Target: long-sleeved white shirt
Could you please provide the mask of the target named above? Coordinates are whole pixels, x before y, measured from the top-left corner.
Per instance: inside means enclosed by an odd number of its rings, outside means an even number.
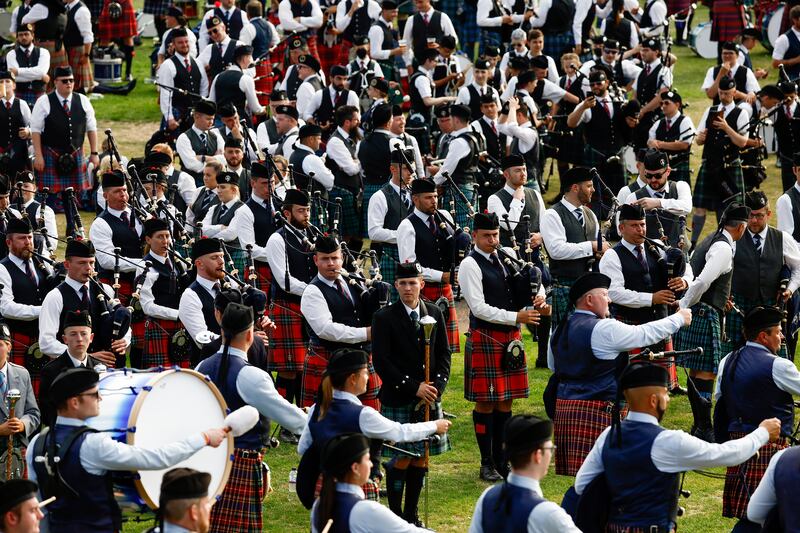
[[[695,274],[695,278],[686,291],[683,298],[679,302],[679,307],[683,309],[689,308],[699,302],[702,296],[714,281],[722,275],[730,271],[733,267],[733,259],[736,244],[727,230],[723,229],[722,233],[725,237],[727,241],[719,241],[710,246],[706,254],[706,262],[702,271]]]
[[[486,303],[483,289],[481,269],[475,259],[468,255],[461,263],[459,269],[459,282],[465,299],[471,312],[476,318],[492,323],[511,326],[516,324],[517,312],[497,308]],[[489,259],[489,255],[476,247],[474,251]]]
[[[294,169],[310,176],[313,171],[313,179],[322,185],[326,190],[330,191],[334,183],[334,178],[333,174],[320,157],[315,154],[310,147],[298,142],[295,146],[295,150],[303,150],[310,153],[302,160],[302,169]]]
[[[246,109],[252,114],[260,114],[264,112],[264,107],[260,103],[257,96],[254,78],[249,73],[245,71],[239,81],[238,88],[246,96]],[[217,103],[218,96],[216,90],[216,82],[218,78],[214,78],[209,94],[209,99]],[[232,64],[226,68],[230,70],[242,70],[238,65]]]
[[[359,174],[362,170],[360,161],[357,157],[353,157],[348,149],[340,138],[336,136],[331,136],[328,141],[326,148],[327,157],[336,163],[345,174],[352,176]],[[338,133],[347,139],[351,136],[340,127],[337,128]],[[355,153],[358,154],[359,141],[355,146]]]
[[[318,74],[313,74],[301,82],[298,88],[295,99],[296,101],[296,108],[301,119],[306,120],[312,115],[308,114],[306,109],[310,107],[314,94],[318,91],[313,84],[309,81],[316,77],[319,79]],[[322,83],[322,84],[324,88],[324,83]]]
[[[516,117],[509,115],[505,123],[498,122],[497,127],[499,132],[506,135],[510,138],[515,138],[519,140],[518,146],[521,153],[526,153],[537,145],[539,137],[537,131],[529,120],[521,124],[517,124]]]
[[[195,341],[198,334],[210,330],[205,321],[203,313],[203,305],[198,295],[194,289],[187,289],[182,293],[179,304],[178,315],[179,319],[184,326],[191,339]],[[198,275],[196,280],[203,290],[206,290],[212,298],[215,298],[216,293],[213,287],[218,282],[204,278]]]
[[[723,107],[723,117],[726,119],[729,113],[738,107],[741,110],[737,119],[736,128],[737,133],[745,137],[749,137],[749,130],[747,126],[751,118],[748,110],[743,107],[739,107],[733,102]],[[698,124],[701,132],[707,130],[707,119],[710,108],[707,108],[704,112]]]
[[[400,263],[412,262],[417,261],[416,246],[416,231],[414,226],[409,218],[405,218],[401,222],[396,230],[396,234],[398,250],[398,255]],[[444,272],[428,267],[421,264],[424,281],[441,282]],[[428,224],[428,218],[433,215],[428,215],[414,208],[412,216],[418,217],[423,223]],[[446,210],[438,210],[439,215],[447,219],[452,223],[452,218]],[[447,226],[446,230],[449,234],[453,233],[451,227]]]
[[[666,198],[659,199],[661,205],[660,208],[676,216],[684,216],[688,215],[692,207],[692,194],[689,184],[683,181],[676,181],[676,187],[678,199]],[[635,193],[630,193],[624,203],[632,204],[637,201]],[[655,192],[649,185],[645,185],[649,197],[654,198]],[[668,185],[665,185],[661,192],[668,193]]]
[[[312,7],[311,15],[307,17],[299,17],[299,22],[295,20],[291,10],[291,4],[290,0],[281,0],[279,4],[278,15],[280,23],[280,27],[286,32],[300,32],[321,27],[323,20],[323,15],[318,0],[308,0]]]
[[[176,150],[180,158],[182,167],[193,172],[203,173],[204,163],[200,160],[192,147],[191,142],[186,132],[184,132],[178,138],[176,142]],[[192,129],[199,135],[204,134],[208,137],[213,136],[216,138],[217,148],[214,154],[207,155],[206,158],[210,158],[214,155],[222,154],[224,147],[224,140],[217,129],[213,128],[207,131],[202,131],[193,124]]]
[[[752,70],[742,65],[737,65],[728,73],[727,77],[734,78],[739,68],[746,69],[747,75],[746,73],[745,93],[755,93],[760,90],[760,86]],[[706,73],[701,89],[704,91],[712,86],[715,80],[714,71],[715,67],[709,67]]]
[[[48,72],[50,64],[50,55],[47,49],[39,47],[39,59],[36,65],[29,67],[20,67],[17,58],[17,48],[12,48],[6,56],[7,65],[10,70],[12,68],[17,69],[16,80],[17,83],[36,81],[42,80]],[[25,50],[32,52],[35,47],[32,45]]]
[[[143,313],[148,317],[165,320],[179,320],[179,310],[165,306],[160,305],[156,303],[153,288],[154,283],[159,279],[160,275],[153,267],[148,273],[139,291],[140,297],[140,302]],[[163,265],[167,258],[159,255],[151,250],[150,255],[157,261]],[[140,268],[137,272],[137,277],[144,271]]]
[[[347,0],[339,0],[337,7],[335,19],[335,26],[338,31],[343,32],[350,24],[352,19],[347,8]],[[380,4],[374,0],[367,0],[367,12],[372,23],[380,17],[382,11]],[[361,6],[359,9],[364,6],[364,0],[360,0]]]
[[[50,102],[49,98],[38,98],[32,111],[30,122],[31,133],[43,133],[45,120],[50,111]],[[97,125],[95,112],[87,96],[76,92],[86,116],[86,132],[92,132],[97,131]],[[72,93],[65,97],[56,92],[61,103],[66,98],[68,107],[71,109],[72,101]]]
[[[391,50],[383,50],[384,32],[377,24],[373,24],[370,28],[368,34],[370,45],[369,56],[376,60],[385,61],[389,59]],[[392,30],[392,23],[385,21],[381,15],[375,20],[379,23]],[[410,46],[410,42],[408,42],[406,46]]]
[[[513,198],[515,190],[506,183],[503,188],[505,191],[512,195],[511,203],[507,211],[497,194],[492,194],[487,201],[487,210],[496,214],[499,218],[502,230],[509,230],[513,232],[518,224],[521,220],[525,206],[525,198],[519,199]],[[539,191],[532,190],[537,198],[539,218],[538,223],[540,228],[546,208],[542,197]],[[508,213],[508,227],[506,224],[504,215]]]
[[[624,185],[619,191],[617,195],[617,200],[620,204],[627,203],[627,199],[631,193],[632,194],[630,185]],[[641,177],[637,175],[636,179],[634,183],[640,188],[646,187],[647,182],[643,181]]]
[[[575,12],[572,23],[573,37],[575,45],[583,45],[584,37],[582,33],[583,29],[583,23],[590,11],[590,9],[594,12],[594,4],[593,0],[575,0]]]
[[[765,346],[755,342],[748,341],[745,346],[763,351],[773,357],[771,376],[776,386],[780,389],[793,395],[800,395],[800,372],[792,361],[772,354]],[[731,354],[727,354],[719,363],[717,377],[714,394],[714,401],[718,401],[722,395],[722,375],[725,370],[725,366]]]
[[[764,474],[758,486],[752,494],[749,500],[746,514],[746,518],[751,521],[763,525],[772,509],[779,504],[775,486],[775,472],[776,466],[783,454],[789,450],[789,448],[778,451],[773,455]],[[795,502],[784,502],[784,505],[791,505]]]
[[[12,289],[12,279],[10,274],[5,265],[0,264],[0,284],[2,284],[2,293],[0,293],[0,313],[3,317],[16,320],[29,321],[37,320],[41,312],[41,306],[24,304],[16,302]],[[25,267],[22,259],[9,252],[8,257],[21,272],[25,273]],[[31,270],[39,283],[43,280],[38,280],[38,275],[31,260],[28,260]]]
[[[213,49],[213,47],[217,45],[217,43],[209,43],[208,45],[200,48],[200,53],[197,58],[197,61],[200,66],[204,68],[210,65]],[[222,42],[221,40],[222,47],[221,56],[224,57],[229,46],[233,46],[235,48],[243,44],[240,41],[232,39],[231,37],[226,35]]]
[[[330,85],[314,92],[307,104],[303,106],[302,118],[307,121],[312,118],[314,114],[321,106],[323,96],[324,96],[334,102],[336,101],[336,90]],[[358,95],[353,91],[343,89],[347,94],[347,99],[344,105],[352,106],[359,108],[360,105]],[[298,88],[298,106],[300,103],[300,91]],[[324,93],[329,91],[329,95]]]
[[[492,17],[490,15],[495,3],[493,0],[478,0],[477,9],[477,23],[480,28],[498,28],[502,26],[502,15]],[[508,0],[501,0],[497,2],[505,11],[505,14],[510,15],[514,24],[518,24],[522,22],[524,18],[524,13],[518,14],[513,13],[513,3]]]
[[[367,342],[367,327],[356,327],[348,326],[335,320],[320,289],[312,284],[308,284],[303,292],[301,299],[301,312],[311,328],[318,337],[327,341],[355,344]],[[328,286],[338,290],[334,283],[317,274],[317,278]],[[338,276],[336,281],[342,283],[348,292],[347,282]]]
[[[209,34],[206,25],[206,21],[216,15],[215,10],[214,9],[210,9],[205,12],[200,25],[198,44],[199,49],[202,50],[211,42]],[[236,11],[241,15],[242,23],[242,29],[240,33],[247,33],[244,29],[250,25],[248,17],[245,11],[234,6],[227,10],[222,5],[218,5],[219,9],[228,14],[229,19]],[[251,44],[250,41],[244,44]],[[189,30],[188,33],[194,33]]]
[[[461,160],[468,156],[471,150],[469,142],[466,139],[458,137],[462,134],[467,133],[472,131],[469,125],[451,133],[453,138],[449,145],[447,155],[439,170],[433,177],[434,182],[438,185],[442,185],[446,180],[443,174],[447,172],[450,177],[454,177],[454,172]]]
[[[239,233],[239,229],[243,224],[242,217],[243,213],[240,213],[245,206],[243,205],[237,208],[229,225],[216,224],[212,224],[212,220],[217,210],[221,209],[222,204],[218,204],[211,207],[208,211],[203,221],[203,232],[205,236],[218,238],[227,243],[238,239]],[[226,203],[227,208],[230,209],[239,201],[238,197]]]
[[[373,241],[382,243],[393,244],[397,244],[397,230],[391,230],[383,226],[386,214],[388,211],[388,203],[386,197],[382,191],[378,189],[370,198],[368,205],[367,221],[368,233],[369,238]],[[401,188],[392,181],[389,181],[392,187],[399,196]]]
[[[550,208],[545,211],[541,221],[541,232],[544,244],[550,257],[559,260],[579,259],[589,257],[593,255],[593,251],[592,246],[593,240],[589,240],[578,243],[573,243],[567,242],[565,229],[559,215],[554,209]],[[573,211],[578,208],[562,198],[561,202],[571,211]],[[588,214],[594,221],[595,225],[598,224],[595,214],[589,210],[583,210],[585,216]]]
[[[276,232],[269,239],[265,248],[266,253],[264,258],[269,264],[274,282],[282,289],[287,292],[296,296],[301,296],[306,288],[307,284],[291,275],[289,271],[289,288],[285,287],[285,277],[287,272],[286,257],[286,243],[282,235]]]
[[[690,117],[676,112],[670,119],[670,128],[678,127],[680,128],[677,140],[691,143],[696,134],[696,129]],[[656,139],[656,133],[661,123],[667,119],[665,118],[661,118],[653,124],[648,133],[648,139]],[[679,126],[674,125],[680,117],[683,117]]]
[[[94,243],[97,250],[96,260],[98,265],[103,269],[110,270],[115,268],[114,245],[112,241],[113,235],[112,229],[106,221],[102,217],[97,217],[90,226],[89,235],[90,240]],[[138,267],[145,267],[141,258],[131,258],[120,255],[119,268],[122,273],[134,273]],[[130,219],[134,221],[136,234],[141,235],[142,227],[137,217],[134,216],[130,208],[124,209]],[[120,218],[122,211],[112,209],[107,207],[107,211],[115,217]]]
[[[91,14],[89,10],[85,5],[81,5],[75,13],[74,18],[75,23],[82,38],[84,44],[94,43],[94,36],[92,30],[92,25]],[[73,0],[65,5],[66,12],[68,12],[74,8],[79,3],[78,0]],[[33,20],[29,21],[24,20],[31,15],[36,6],[34,6],[28,14],[23,19],[23,23],[34,22]],[[49,10],[45,7],[46,12],[44,18],[49,14]]]
[[[780,196],[776,202],[777,223],[776,226],[779,230],[791,235],[793,234],[795,229],[794,224],[792,200],[788,194],[785,193]],[[800,193],[800,186],[795,182],[794,187]]]
[[[411,66],[413,58],[412,34],[413,35],[414,16],[408,18],[404,29],[403,36],[408,48],[407,53],[402,56],[407,66]],[[456,46],[458,46],[458,37],[450,17],[445,12],[440,12],[441,18],[441,27],[443,35],[452,36],[456,41]],[[431,6],[427,12],[429,21],[435,10]]]
[[[201,96],[208,95],[209,85],[208,78],[205,70],[193,57],[185,56],[176,53],[175,55],[180,61],[184,69],[187,61],[190,63],[190,68],[197,69],[200,75],[200,81],[199,92]],[[157,83],[170,87],[175,87],[174,81],[176,74],[176,66],[172,60],[165,60],[159,67],[157,73]],[[173,91],[167,89],[159,88],[159,104],[161,111],[163,117],[167,120],[174,118],[172,102],[173,100]]]

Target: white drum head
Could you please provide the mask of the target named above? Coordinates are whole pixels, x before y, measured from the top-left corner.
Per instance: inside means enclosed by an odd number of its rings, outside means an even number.
[[[692,48],[698,56],[708,59],[716,59],[717,55],[717,43],[711,40],[711,22],[706,22],[701,24],[700,24],[693,29],[690,36],[690,40],[693,40]]]
[[[780,34],[780,29],[783,17],[785,7],[782,3],[770,15],[767,27],[767,34],[768,42],[774,47],[776,41]]]
[[[146,385],[152,389],[139,395],[130,413],[129,426],[137,428],[135,432],[128,433],[128,444],[147,449],[154,449],[180,440],[210,428],[222,426],[226,413],[226,404],[218,389],[200,373],[190,370],[169,370],[156,375]],[[164,473],[174,467],[188,467],[211,474],[212,478],[209,487],[209,497],[221,494],[228,479],[232,465],[231,460],[234,448],[232,434],[225,441],[217,448],[205,447],[188,459],[168,469],[153,471],[139,471],[140,478],[136,483],[137,491],[152,509],[158,507],[161,481]]]

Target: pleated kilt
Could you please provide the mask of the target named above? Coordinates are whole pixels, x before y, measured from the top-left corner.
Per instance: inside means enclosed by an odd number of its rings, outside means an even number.
[[[360,228],[360,215],[358,211],[357,200],[356,196],[350,191],[342,187],[334,186],[329,193],[329,222],[332,225],[337,216],[336,210],[338,210],[339,230],[339,234],[343,237],[358,236]],[[341,198],[341,209],[336,209],[336,198]]]
[[[93,66],[91,61],[81,61],[83,53],[83,46],[67,47],[67,55],[69,64],[72,68],[75,81],[74,86],[74,90],[84,89],[85,92],[91,92],[94,80],[93,71]]]
[[[551,294],[552,304],[552,325],[554,329],[564,320],[574,308],[569,299],[569,291],[575,280],[559,277],[554,277]]]
[[[368,479],[367,482],[360,486],[365,495],[365,499],[377,502],[380,502],[380,485],[378,481],[372,479]],[[322,474],[319,475],[314,492],[314,499],[318,498],[322,488]]]
[[[656,359],[652,361],[645,359],[635,359],[635,361],[643,362],[650,362],[658,365],[668,370],[670,377],[670,389],[675,389],[679,384],[675,370],[675,361],[673,357],[669,359]],[[673,351],[673,342],[671,337],[665,341],[661,341],[649,347],[654,351]],[[615,316],[615,319],[623,323],[631,325],[641,325],[641,322],[632,321],[621,316]],[[632,355],[641,353],[643,347],[630,350],[627,352]]]
[[[391,420],[402,424],[424,422],[424,408],[416,409],[418,402],[416,401],[406,405],[395,407],[381,405],[381,414]],[[439,455],[452,449],[448,436],[446,434],[441,436],[438,442],[431,441],[429,447],[429,455]],[[404,450],[422,455],[424,454],[425,441],[395,443],[394,446]],[[441,402],[437,402],[431,407],[430,414],[430,420],[440,420],[443,416]],[[382,457],[408,457],[398,452],[384,447],[382,450]]]
[[[574,39],[572,30],[567,30],[569,31],[558,33],[545,33],[544,38],[543,53],[553,58],[554,60],[559,61],[561,56],[568,50],[571,51],[574,47]]]
[[[726,340],[721,343],[722,354],[727,354],[745,343],[743,332],[743,316],[732,310],[725,314],[725,334]],[[737,306],[745,315],[752,309],[760,305],[775,305],[775,300],[770,300],[766,302],[758,302],[747,299],[737,294],[732,292],[731,297],[734,302]],[[782,344],[777,355],[781,357],[787,358],[787,352],[786,347]]]
[[[143,12],[146,13],[158,16],[166,15],[168,9],[172,2],[168,0],[145,0],[144,3]]]
[[[136,17],[131,0],[115,0],[122,6],[122,15],[117,19],[112,19],[108,12],[111,1],[106,0],[101,13],[98,19],[98,32],[97,39],[102,43],[110,42],[116,39],[122,39],[135,36],[138,31]]]
[[[247,261],[246,252],[238,247],[225,245],[227,250],[233,263],[232,269],[230,263],[226,261],[225,268],[231,272],[235,269],[238,273],[236,276],[242,279],[246,271]]]
[[[283,299],[275,298],[271,304],[270,315],[277,328],[270,335],[268,366],[270,371],[285,372],[298,372],[302,371],[306,355],[306,340],[300,303],[290,302]]]
[[[455,24],[456,29],[460,45],[463,47],[467,44],[471,44],[480,42],[481,31],[477,24],[477,2],[474,6],[468,2],[464,2],[460,7],[462,11],[461,17],[457,15],[452,20]],[[472,49],[464,50],[471,61],[473,58]]]
[[[391,244],[383,243],[383,248],[379,260],[379,265],[383,282],[384,281],[392,285],[392,296],[394,302],[396,291],[393,286],[396,276],[397,268],[399,264],[399,252],[396,244]]]
[[[313,56],[319,60],[320,59],[318,43],[317,34],[313,31],[309,31],[308,34],[303,36],[305,38],[309,54]]]
[[[210,518],[211,526],[209,532],[214,533],[260,533],[262,529],[262,501],[266,494],[267,488],[263,472],[262,454],[255,450],[247,450],[236,448],[234,452],[231,473],[220,499],[213,505]]]
[[[737,184],[734,193],[744,191],[744,179],[741,167],[736,165],[723,169],[712,167],[717,164],[704,160],[701,164],[697,176],[692,198],[692,202],[694,207],[709,209],[716,209],[722,205],[723,198],[719,187],[721,178],[726,177],[728,182]]]
[[[21,100],[25,101],[29,106],[32,109],[35,104],[36,100],[41,96],[45,94],[45,91],[38,92],[31,89],[31,88],[24,90],[17,88],[15,91],[15,96]]]
[[[134,290],[133,282],[132,280],[121,277],[119,283],[120,286],[117,291],[117,297],[122,305],[128,306],[130,298]],[[113,276],[110,277],[102,274],[99,278],[101,282],[107,284],[113,288],[114,281]]]
[[[449,283],[426,282],[420,294],[426,299],[435,304],[440,297],[446,297],[448,304],[448,312],[443,314],[447,330],[447,337],[451,353],[460,353],[460,339],[457,315],[454,300],[452,285]]]
[[[327,347],[312,341],[309,345],[308,351],[303,366],[302,407],[309,407],[317,401],[317,393],[332,353]],[[373,366],[371,354],[368,361],[369,379],[366,392],[359,397],[362,403],[380,411],[380,403],[378,399],[378,395],[382,383]]]
[[[176,356],[171,353],[171,338],[184,327],[180,321],[163,319],[152,318],[148,317],[144,324],[144,348],[142,358],[142,364],[144,368],[163,367],[167,367],[177,365],[183,368],[187,368],[191,365],[188,357],[181,360],[176,360]]]
[[[341,42],[338,46],[339,54],[335,64],[341,65],[345,66],[349,64],[351,60],[351,51],[355,46],[352,42],[348,40],[343,38]]]
[[[743,28],[743,6],[735,0],[715,0],[713,4],[713,9],[711,15],[712,26],[711,41],[733,41],[740,35]]]
[[[369,238],[368,231],[368,224],[367,220],[369,200],[372,196],[384,186],[384,184],[376,184],[366,183],[363,185],[362,200],[362,215],[361,219],[362,223],[362,236],[365,238]]]
[[[61,175],[58,170],[57,163],[60,152],[43,145],[44,170],[37,174],[40,187],[50,187],[49,204],[58,211],[62,210],[60,196],[54,194],[72,186],[76,192],[76,200],[80,206],[81,200],[80,192],[91,188],[87,170],[87,162],[81,148],[74,151],[71,155],[76,159],[77,167],[73,173],[66,175]]]
[[[52,360],[45,355],[39,352],[40,357],[29,359],[26,356],[28,349],[34,344],[38,342],[38,336],[35,338],[19,331],[10,330],[11,336],[10,362],[25,367],[29,372],[34,393],[38,397],[40,378],[40,370]]]
[[[719,362],[722,356],[720,315],[716,308],[701,302],[691,307],[692,313],[692,321],[690,326],[681,328],[674,336],[675,349],[679,351],[703,347],[703,355],[698,354],[680,357],[676,361],[677,366],[699,371],[717,372]]]
[[[318,44],[317,49],[319,54],[320,66],[324,73],[328,76],[332,66],[337,65],[347,65],[347,60],[343,63],[339,60],[342,55],[343,46],[342,42],[336,42],[331,46],[327,46],[323,38]],[[345,52],[345,57],[349,50],[348,48]]]
[[[255,271],[257,277],[255,281],[255,287],[265,292],[267,296],[267,300],[269,304],[271,297],[271,290],[272,277],[271,270],[268,263],[256,260],[254,260]]]
[[[521,340],[521,335],[518,327],[510,332],[480,328],[468,331],[465,348],[464,367],[464,377],[465,399],[472,402],[493,402],[504,401],[528,397],[529,389],[527,367],[517,370],[503,370],[502,365],[502,360],[505,349],[505,344],[513,340]]]
[[[451,198],[455,201],[455,223],[462,228],[471,228],[472,224],[471,220],[468,216],[468,209],[460,195],[454,196],[451,186],[447,186],[442,197],[442,208],[449,211]],[[477,191],[473,183],[464,185],[458,185],[459,190],[465,195],[473,207],[473,209],[477,209],[478,199]]]
[[[47,49],[50,55],[50,64],[48,74],[50,76],[50,80],[47,85],[48,90],[54,88],[54,76],[53,76],[55,68],[61,66],[65,66],[69,65],[66,48],[61,43],[59,50],[56,50],[56,45],[55,41],[37,41],[36,45],[41,47]],[[52,187],[50,192],[53,192]]]
[[[722,516],[726,517],[745,518],[747,507],[751,495],[755,491],[764,475],[771,459],[775,453],[790,446],[787,438],[781,437],[775,443],[771,442],[760,448],[756,455],[739,465],[727,468],[723,494]],[[731,432],[729,436],[731,440],[739,439],[747,435],[743,432]]]
[[[573,400],[557,398],[555,407],[554,428],[554,441],[558,450],[556,454],[556,474],[574,476],[577,472],[594,445],[597,438],[604,429],[611,425],[612,419],[612,402],[601,400]]]

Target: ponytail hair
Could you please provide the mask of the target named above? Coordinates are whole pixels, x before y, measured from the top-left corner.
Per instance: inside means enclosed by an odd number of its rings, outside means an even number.
[[[351,371],[325,375],[321,383],[317,392],[318,420],[322,420],[331,406],[333,399],[333,391],[336,389],[341,390],[349,377],[356,372]]]
[[[320,490],[319,499],[316,510],[316,527],[318,531],[322,531],[329,520],[333,517],[336,491],[336,481],[335,476],[329,473],[322,473],[322,485]]]

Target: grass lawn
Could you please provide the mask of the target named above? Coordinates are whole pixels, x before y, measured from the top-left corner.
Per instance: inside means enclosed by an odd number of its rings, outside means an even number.
[[[467,531],[475,501],[487,485],[478,480],[478,452],[473,433],[471,415],[472,405],[463,399],[463,356],[459,354],[453,357],[451,380],[444,397],[445,410],[457,415],[450,435],[454,451],[432,459],[431,474],[430,526],[437,531]],[[154,86],[142,84],[143,78],[149,75],[147,56],[151,50],[148,39],[137,51],[135,71],[140,83],[128,97],[109,96],[94,103],[101,131],[109,127],[114,130],[123,153],[129,157],[141,155],[144,144],[158,125],[159,114]],[[288,488],[288,473],[298,462],[296,450],[288,445],[269,452],[265,459],[271,467],[274,492],[268,496],[264,506],[265,531],[308,531],[309,515]],[[681,531],[700,532],[715,532],[730,531],[735,522],[721,517],[722,481],[709,479],[695,474],[687,474],[686,487],[693,495],[680,503],[686,508],[685,516],[678,521]],[[675,79],[676,88],[690,106],[687,111],[696,125],[708,102],[700,87],[706,71],[713,62],[697,57],[686,47],[675,47],[671,50],[678,56]],[[515,403],[515,413],[544,414],[541,395],[550,373],[545,370],[530,370],[530,398]],[[665,427],[688,430],[691,424],[691,416],[687,400],[683,397],[674,398],[664,422]],[[544,480],[543,489],[546,497],[559,501],[573,479],[552,474]],[[774,156],[766,162],[770,179],[763,185],[773,205],[781,191],[779,173],[774,164]],[[755,66],[768,66],[771,58],[759,45],[752,53]],[[526,335],[526,347],[530,363],[535,359],[537,348]],[[700,165],[700,149],[696,147],[692,160],[695,175]],[[142,524],[130,524],[123,530],[130,532],[143,530]],[[695,18],[695,25],[707,17],[704,7]],[[704,233],[713,231],[713,217],[709,217]],[[83,213],[87,229],[94,215]],[[767,82],[777,82],[777,73],[773,69]],[[63,216],[58,217],[63,232]],[[551,191],[558,189],[554,181]]]

